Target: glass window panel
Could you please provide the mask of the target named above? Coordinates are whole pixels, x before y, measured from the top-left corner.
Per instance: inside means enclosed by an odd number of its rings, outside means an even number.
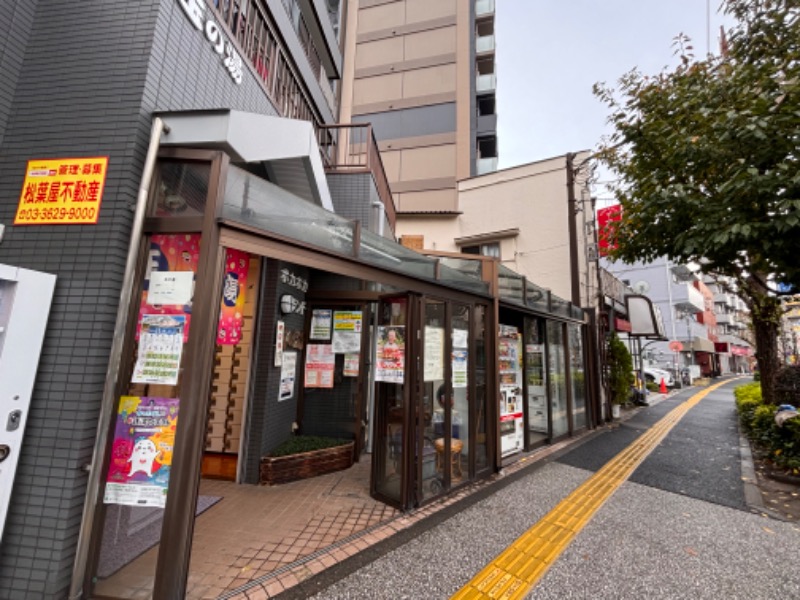
[[[501,265],[499,271],[498,280],[500,297],[504,300],[512,301],[520,303],[524,303],[523,294],[523,289],[524,277]]]
[[[526,292],[526,304],[530,307],[545,312],[549,312],[548,294],[548,290],[536,285],[529,281],[527,281]]]
[[[194,162],[185,162],[161,159],[157,163],[154,176],[153,188],[148,215],[156,217],[190,217],[203,215],[207,201],[210,170],[210,163]]]
[[[422,255],[383,237],[362,229],[359,257],[366,262],[382,267],[404,272],[415,276],[435,279],[435,260]]]
[[[525,378],[527,398],[528,434],[528,445],[537,445],[547,440],[549,436],[548,413],[545,360],[544,323],[542,319],[527,317],[525,328]]]
[[[463,272],[452,268],[444,264],[440,264],[439,281],[463,289],[480,293],[486,293],[488,290],[488,283],[474,277],[471,272]],[[464,263],[469,262],[477,262],[475,261],[459,261]]]
[[[223,209],[223,218],[253,226],[262,230],[303,241],[309,244],[350,256],[353,255],[354,224],[320,207],[314,205],[267,181],[235,166],[230,166],[228,171]]]
[[[583,349],[582,330],[581,326],[574,324],[569,324],[568,326],[571,386],[572,391],[573,407],[573,429],[579,429],[587,426],[586,401],[586,391],[584,357]]]
[[[568,433],[567,394],[565,376],[565,360],[563,327],[562,323],[555,321],[547,321],[547,339],[548,373],[552,418],[552,434],[555,438]]]
[[[485,315],[486,311],[484,306],[476,306],[474,310],[475,364],[475,399],[473,403],[475,412],[475,463],[476,471],[480,471],[489,467],[489,460],[487,428],[486,400],[487,396],[486,391],[487,380],[486,373],[486,322]]]
[[[452,342],[451,361],[452,410],[451,421],[451,434],[452,438],[451,455],[451,476],[454,483],[469,473],[469,456],[471,424],[469,422],[469,397],[468,392],[470,368],[472,359],[469,352],[470,310],[468,306],[460,304],[453,304],[453,313],[451,321],[450,338]]]
[[[451,418],[452,395],[445,382],[446,369],[445,364],[446,341],[445,328],[445,303],[429,301],[425,303],[423,354],[424,365],[423,372],[424,393],[422,397],[423,437],[417,450],[422,452],[420,490],[422,500],[437,495],[445,489],[445,428],[447,420]]]

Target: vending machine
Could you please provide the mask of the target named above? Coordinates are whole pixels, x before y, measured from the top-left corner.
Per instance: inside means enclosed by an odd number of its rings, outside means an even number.
[[[2,537],[16,470],[22,448],[26,421],[56,280],[53,275],[0,264],[0,542]]]
[[[500,431],[501,453],[502,457],[521,451],[524,446],[524,429],[522,385],[522,371],[521,358],[522,341],[520,333],[517,327],[504,325],[500,325],[499,334],[499,380],[500,402]]]

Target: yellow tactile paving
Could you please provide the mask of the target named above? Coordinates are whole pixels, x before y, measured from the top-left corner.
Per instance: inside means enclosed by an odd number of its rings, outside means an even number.
[[[482,600],[488,598],[510,600],[523,598],[534,586],[582,528],[588,523],[596,512],[647,457],[686,414],[709,393],[727,382],[721,382],[704,389],[676,407],[629,445],[562,501],[507,548],[460,590],[452,596],[453,600]]]

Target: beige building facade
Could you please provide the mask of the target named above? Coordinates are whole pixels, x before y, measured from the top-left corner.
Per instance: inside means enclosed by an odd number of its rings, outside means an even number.
[[[395,200],[398,216],[397,235],[415,235],[416,216],[447,215],[453,218],[458,211],[457,182],[478,172],[496,169],[497,155],[494,64],[494,1],[488,0],[349,0],[347,7],[347,36],[344,43],[344,69],[341,92],[340,122],[371,123],[381,151],[382,159]]]

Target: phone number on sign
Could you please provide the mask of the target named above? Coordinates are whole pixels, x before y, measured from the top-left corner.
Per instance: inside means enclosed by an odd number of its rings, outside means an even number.
[[[97,207],[49,207],[45,208],[32,208],[19,210],[16,221],[52,221],[56,220],[61,221],[93,221],[97,213]]]

